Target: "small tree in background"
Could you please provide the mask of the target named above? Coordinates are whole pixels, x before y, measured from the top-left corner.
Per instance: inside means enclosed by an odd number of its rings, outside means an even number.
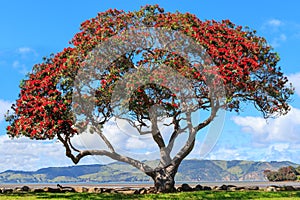
[[[242,103],[249,102],[267,118],[285,114],[289,111],[288,101],[293,92],[293,88],[287,84],[288,80],[283,74],[277,64],[279,57],[266,42],[264,38],[256,36],[254,32],[235,25],[228,20],[220,22],[212,21],[201,21],[194,15],[187,13],[168,13],[156,5],[147,6],[136,12],[127,12],[115,10],[109,10],[81,24],[81,31],[75,35],[71,42],[72,46],[34,66],[32,71],[20,86],[21,90],[19,98],[12,107],[14,112],[8,115],[6,119],[10,123],[6,131],[12,138],[23,136],[38,140],[51,139],[57,138],[65,147],[67,156],[76,164],[84,157],[89,155],[98,156],[107,156],[115,160],[125,162],[144,172],[153,179],[157,191],[168,192],[174,190],[174,178],[181,162],[193,149],[197,133],[212,122],[215,118],[218,111],[222,109],[239,112]],[[210,59],[205,56],[201,56],[202,60],[197,60],[192,63],[179,53],[154,46],[138,47],[124,53],[105,66],[92,65],[86,62],[95,48],[116,36],[122,43],[122,33],[138,27],[143,27],[177,32],[191,39],[194,43],[199,44],[197,48],[182,44],[191,54],[202,54],[203,49]],[[121,115],[141,134],[151,133],[154,140],[160,152],[160,164],[155,168],[151,167],[143,162],[117,152],[103,131],[103,127],[110,120]],[[91,126],[93,132],[97,133],[106,145],[107,149],[89,149],[79,150],[72,143],[72,137]],[[178,74],[188,80],[188,89],[192,92],[193,100],[182,90],[182,83],[177,82],[181,89],[176,90],[176,78],[170,80],[168,77]],[[173,128],[168,141],[163,137],[158,124],[163,115],[170,120],[168,126]],[[188,139],[180,150],[171,154],[175,141],[180,134],[188,134]],[[205,110],[209,113],[206,119],[196,122],[192,121],[193,113],[199,110]],[[128,97],[122,99],[115,95],[117,85],[121,92],[130,93]],[[84,73],[87,66],[93,66],[93,77],[87,77],[89,73]],[[103,63],[106,59],[97,55],[92,64]],[[150,73],[153,80],[143,82],[143,75]],[[126,113],[116,114],[121,108],[124,103],[127,107]],[[80,72],[85,79],[81,82],[75,83]],[[163,70],[154,70],[163,65],[167,67],[169,71]],[[101,55],[109,56],[110,52],[101,51]],[[92,88],[91,92],[84,92],[85,88]],[[209,62],[209,69],[202,61]],[[134,45],[136,41],[131,41],[130,46]],[[175,41],[181,40],[173,35]],[[145,42],[151,42],[151,36]],[[119,49],[118,45],[110,48]]]
[[[297,180],[297,176],[299,175],[298,171],[292,166],[288,166],[286,167],[282,167],[277,170],[279,171],[274,171],[266,170],[264,173],[269,181],[293,181]]]

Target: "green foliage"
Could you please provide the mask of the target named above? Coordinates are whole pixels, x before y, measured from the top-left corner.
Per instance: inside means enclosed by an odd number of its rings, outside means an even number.
[[[265,173],[266,176],[269,181],[293,181],[297,180],[297,176],[300,175],[296,169],[292,166],[289,166],[285,167],[281,167],[278,171],[274,171],[266,170]],[[298,167],[297,167],[298,169],[300,168]]]

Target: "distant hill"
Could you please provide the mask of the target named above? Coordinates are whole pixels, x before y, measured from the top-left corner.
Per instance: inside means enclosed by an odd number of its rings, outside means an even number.
[[[131,182],[152,181],[149,177],[140,172],[136,169],[125,163],[117,162],[105,165],[81,165],[66,167],[55,167],[43,168],[36,171],[16,171],[10,170],[0,173],[0,183],[42,183],[89,182]],[[274,161],[270,162],[259,162],[235,160],[231,161],[213,160],[184,160],[178,170],[176,177],[176,181],[238,181],[236,180],[245,181],[264,181],[266,180],[264,176],[263,171],[267,169],[272,170],[277,170],[281,167],[288,166],[296,167],[298,164],[286,161],[278,162]],[[157,165],[158,161],[145,161],[148,165],[153,166]]]

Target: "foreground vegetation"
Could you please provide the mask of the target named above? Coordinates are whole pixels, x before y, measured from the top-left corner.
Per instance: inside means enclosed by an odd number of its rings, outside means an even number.
[[[149,200],[156,199],[218,199],[222,200],[227,199],[276,199],[280,200],[291,199],[300,199],[300,191],[288,192],[273,192],[251,191],[236,191],[232,192],[220,191],[201,191],[197,192],[186,192],[166,194],[159,194],[137,195],[111,194],[82,193],[21,193],[15,194],[0,194],[0,200],[8,199],[9,200],[24,199],[28,200],[43,199],[58,199],[62,200],[73,199],[135,199]]]

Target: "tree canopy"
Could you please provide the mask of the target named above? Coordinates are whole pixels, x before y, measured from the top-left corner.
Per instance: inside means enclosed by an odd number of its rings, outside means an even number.
[[[288,102],[294,91],[278,65],[279,57],[267,43],[264,38],[256,35],[255,31],[237,26],[228,20],[218,22],[213,20],[201,21],[195,15],[188,13],[170,13],[155,5],[142,7],[139,11],[127,12],[112,9],[98,14],[95,18],[89,19],[81,24],[80,30],[71,41],[71,46],[35,65],[32,71],[20,85],[21,90],[19,98],[13,106],[13,113],[7,116],[7,120],[10,124],[7,128],[7,133],[12,137],[26,136],[32,139],[53,139],[57,137],[66,148],[66,155],[76,163],[82,158],[88,155],[102,155],[131,164],[151,176],[157,184],[157,172],[165,169],[172,172],[168,179],[175,176],[180,162],[190,153],[194,146],[196,134],[213,121],[219,110],[240,112],[243,103],[250,103],[267,118],[285,114],[290,110]],[[161,163],[157,168],[153,169],[140,161],[118,154],[102,131],[104,124],[115,117],[123,117],[142,134],[150,132],[160,151]],[[95,131],[107,146],[109,150],[79,150],[72,145],[71,138],[80,133],[91,123]],[[164,141],[157,123],[162,115],[171,120],[169,125],[173,128],[169,141]],[[188,135],[188,141],[174,156],[170,155],[175,139],[185,131]],[[210,113],[207,118],[196,123],[192,123],[192,113],[198,110],[206,110]],[[110,44],[112,37],[121,44],[111,43],[112,52],[101,49],[101,44]],[[180,47],[173,51],[174,47],[167,48],[169,40]],[[109,57],[114,50],[123,54],[115,58]],[[125,35],[135,31],[135,42]],[[131,48],[123,50],[124,38]],[[120,113],[123,104],[127,106],[126,113]],[[140,37],[148,38],[138,43]],[[78,82],[79,73],[83,78]],[[153,40],[155,34],[161,36]],[[180,78],[188,81],[180,83]],[[162,184],[165,190],[167,181]],[[191,94],[193,103],[189,104]],[[93,92],[84,92],[88,88]],[[185,56],[196,59],[192,61]],[[182,41],[188,41],[193,41],[187,44]],[[170,184],[174,186],[174,179]]]

